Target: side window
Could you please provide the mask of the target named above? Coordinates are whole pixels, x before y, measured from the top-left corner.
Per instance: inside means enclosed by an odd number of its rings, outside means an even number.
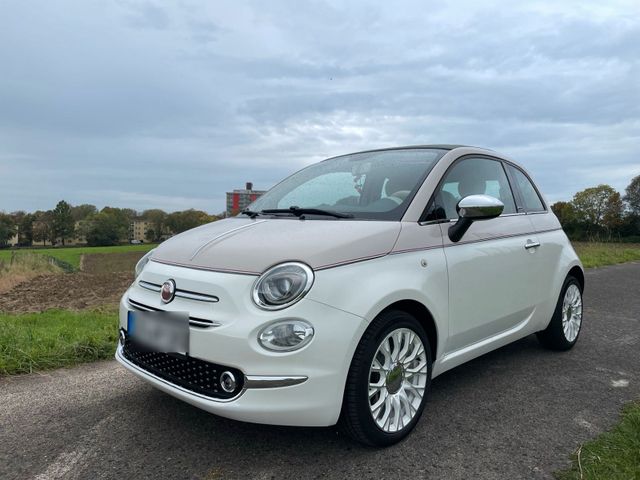
[[[508,165],[509,170],[523,198],[522,198],[525,207],[528,212],[536,212],[545,211],[544,205],[534,186],[525,174],[519,169],[510,165]]]
[[[504,214],[516,213],[516,208],[514,198],[505,172],[501,162],[483,158],[467,158],[457,163],[447,173],[439,189],[434,196],[434,202],[429,209],[427,220],[444,219],[457,219],[456,205],[463,198],[470,195],[479,194],[490,195],[499,199],[504,203]]]

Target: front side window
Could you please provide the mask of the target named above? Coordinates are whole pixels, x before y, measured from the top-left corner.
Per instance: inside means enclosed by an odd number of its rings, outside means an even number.
[[[524,205],[528,212],[537,212],[546,211],[543,203],[535,188],[527,176],[519,169],[513,166],[508,165],[511,174],[521,194]]]
[[[484,194],[492,196],[502,201],[504,205],[503,214],[516,213],[515,201],[505,172],[501,162],[483,158],[467,158],[458,162],[447,172],[441,185],[434,196],[427,215],[426,220],[454,219],[458,218],[456,207],[459,201],[466,196],[478,194]]]
[[[357,219],[400,220],[416,192],[434,165],[447,151],[439,149],[399,149],[393,150],[366,152],[332,158],[306,168],[292,175],[274,187],[248,207],[250,211],[258,213],[273,210],[286,210],[292,207],[336,212]],[[315,215],[305,216],[311,219],[324,217]],[[275,216],[286,215],[286,212],[278,212]]]

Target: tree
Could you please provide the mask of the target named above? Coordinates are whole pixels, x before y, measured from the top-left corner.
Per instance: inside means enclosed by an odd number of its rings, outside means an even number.
[[[576,221],[589,233],[596,233],[603,230],[610,230],[621,221],[622,215],[622,203],[619,193],[609,185],[601,184],[596,187],[592,187],[576,193],[573,198],[572,203],[575,213]]]
[[[143,211],[142,217],[147,221],[151,223],[151,227],[147,231],[147,240],[152,241],[156,241],[160,240],[162,236],[166,229],[166,225],[167,213],[162,210],[158,209],[152,209]]]
[[[167,216],[166,223],[167,227],[175,234],[177,234],[196,227],[216,220],[216,218],[202,211],[191,209],[184,211],[171,213]]]
[[[53,222],[53,212],[49,210],[47,211],[38,211],[34,213],[33,232],[33,240],[36,242],[42,242],[44,246],[48,240],[53,244],[54,239],[52,226]]]
[[[8,243],[11,238],[15,235],[16,231],[16,227],[14,219],[9,215],[4,213],[0,213],[0,247],[5,247]]]
[[[53,235],[54,240],[61,239],[63,247],[65,243],[65,238],[69,238],[73,236],[75,223],[71,211],[71,206],[63,200],[60,200],[53,211],[53,221],[52,225]]]
[[[624,200],[627,204],[631,213],[636,216],[640,216],[640,174],[631,180],[630,184],[626,187],[625,192]]]
[[[128,229],[128,225],[121,214],[117,209],[112,209],[106,208],[92,218],[90,225],[87,230],[86,237],[88,245],[93,246],[103,246],[118,245],[126,236]]]
[[[34,240],[33,235],[33,226],[35,219],[35,214],[25,214],[21,219],[18,224],[19,244],[26,246],[31,246]]]
[[[71,214],[73,218],[74,222],[82,221],[97,213],[97,209],[94,205],[88,204],[84,204],[80,205],[71,207]]]
[[[576,217],[575,210],[571,202],[558,201],[550,206],[552,210],[562,225],[562,226],[566,228],[566,226],[575,223]]]

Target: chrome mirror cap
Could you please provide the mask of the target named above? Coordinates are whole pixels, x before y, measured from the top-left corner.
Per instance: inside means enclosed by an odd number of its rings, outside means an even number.
[[[481,220],[494,218],[502,214],[504,207],[503,202],[496,198],[489,195],[480,194],[476,195],[470,195],[463,198],[458,202],[456,209],[460,217],[472,220]]]
[[[504,209],[504,204],[498,199],[488,195],[480,194],[467,196],[461,199],[457,204],[456,209],[459,215],[458,221],[448,229],[448,236],[453,243],[458,242],[466,232],[474,221],[485,220],[491,219],[500,216]]]

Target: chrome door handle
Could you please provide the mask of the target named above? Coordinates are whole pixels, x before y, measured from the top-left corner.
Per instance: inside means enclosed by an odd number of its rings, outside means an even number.
[[[526,249],[528,249],[538,247],[540,246],[540,242],[528,240],[524,247]]]

